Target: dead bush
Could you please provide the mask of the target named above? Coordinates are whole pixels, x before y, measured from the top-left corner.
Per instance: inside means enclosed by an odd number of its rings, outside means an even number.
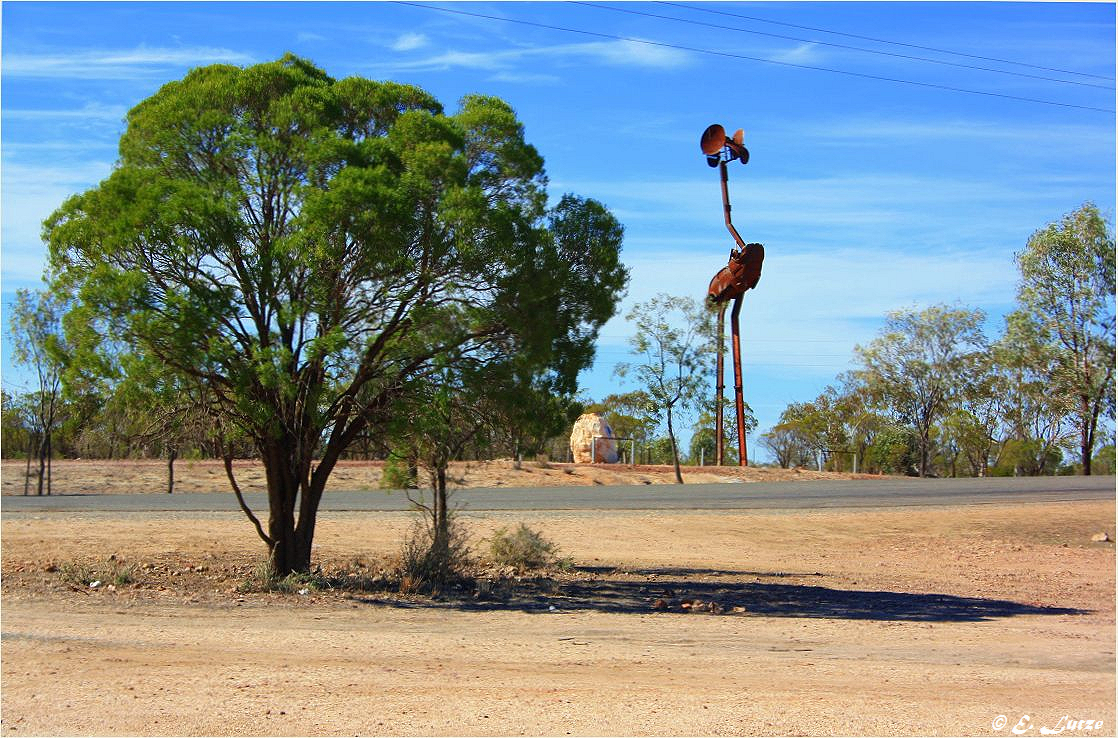
[[[489,542],[489,551],[494,563],[500,566],[511,566],[520,571],[544,568],[557,563],[557,546],[522,522],[513,532],[503,527],[495,531]]]

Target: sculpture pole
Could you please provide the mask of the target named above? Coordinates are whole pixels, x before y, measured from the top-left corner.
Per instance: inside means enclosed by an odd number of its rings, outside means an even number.
[[[758,243],[745,244],[733,224],[729,199],[727,161],[738,160],[746,164],[750,154],[743,144],[743,131],[739,130],[731,137],[726,136],[723,128],[716,124],[709,127],[702,136],[701,147],[711,167],[719,167],[725,223],[738,248],[731,249],[729,263],[715,275],[708,288],[708,301],[719,306],[716,381],[716,451],[716,465],[722,465],[724,454],[723,423],[724,361],[724,316],[727,303],[732,300],[731,322],[736,418],[738,433],[739,466],[748,466],[746,441],[739,317],[744,293],[759,282],[765,249]]]

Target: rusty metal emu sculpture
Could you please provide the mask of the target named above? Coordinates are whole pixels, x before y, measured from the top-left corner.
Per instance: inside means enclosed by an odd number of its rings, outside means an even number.
[[[731,249],[728,264],[719,271],[709,283],[707,302],[718,306],[718,338],[716,392],[715,465],[723,465],[723,416],[724,368],[723,353],[724,318],[727,305],[732,299],[731,326],[734,369],[736,416],[738,436],[739,465],[748,466],[746,443],[739,319],[743,295],[748,290],[755,287],[759,281],[764,257],[764,247],[758,243],[745,244],[731,221],[731,207],[729,202],[727,163],[736,159],[744,165],[749,161],[749,153],[743,144],[744,132],[740,129],[731,137],[727,137],[722,126],[715,124],[708,127],[701,137],[701,148],[710,167],[719,167],[725,223],[737,246]]]

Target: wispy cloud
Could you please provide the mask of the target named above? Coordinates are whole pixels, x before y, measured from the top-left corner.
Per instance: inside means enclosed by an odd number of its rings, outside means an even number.
[[[692,63],[690,55],[678,50],[651,46],[633,41],[604,41],[573,44],[527,47],[477,52],[471,51],[448,50],[422,59],[397,60],[376,66],[403,71],[446,71],[454,69],[463,69],[516,72],[525,61],[550,60],[560,65],[593,64],[664,69],[678,68]]]
[[[92,120],[118,122],[124,119],[128,109],[124,106],[106,105],[95,102],[90,102],[80,108],[60,109],[13,109],[7,106],[3,111],[3,119],[27,121],[58,120],[74,119],[84,121]]]
[[[161,73],[170,68],[178,68],[217,63],[248,64],[254,61],[253,56],[228,49],[212,47],[185,47],[163,48],[142,46],[131,50],[85,50],[66,53],[16,53],[5,55],[3,66],[5,77],[61,77],[93,79],[141,78]]]
[[[428,45],[429,41],[428,37],[421,33],[410,32],[401,35],[389,46],[392,50],[401,52],[410,51],[422,48]]]
[[[38,281],[46,264],[46,251],[41,240],[41,223],[71,195],[87,189],[109,175],[113,165],[108,161],[84,161],[53,165],[18,164],[5,160],[2,193],[3,224],[0,228],[0,243],[2,247],[3,275],[5,287],[11,282],[25,283]]]
[[[788,49],[784,49],[771,54],[767,57],[772,61],[793,64],[802,64],[817,63],[822,60],[823,55],[820,51],[820,47],[817,43],[811,42],[805,42]]]

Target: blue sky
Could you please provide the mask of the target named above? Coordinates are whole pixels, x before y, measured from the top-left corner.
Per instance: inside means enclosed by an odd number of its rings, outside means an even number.
[[[708,280],[725,262],[732,242],[723,225],[717,171],[706,166],[697,142],[709,123],[744,129],[752,161],[729,171],[734,220],[745,239],[766,244],[765,274],[742,308],[746,395],[765,431],[789,402],[812,399],[851,364],[854,345],[872,340],[888,310],[957,302],[987,311],[992,335],[1013,303],[1016,278],[1013,256],[1034,231],[1090,199],[1112,218],[1115,206],[1115,5],[1111,3],[601,3],[443,3],[422,7],[392,3],[5,3],[2,8],[2,130],[1,280],[5,308],[17,288],[38,286],[44,262],[40,223],[67,195],[93,186],[111,171],[126,110],[193,67],[213,63],[252,64],[293,52],[309,58],[335,77],[358,75],[422,85],[453,111],[461,95],[477,92],[501,96],[513,106],[545,159],[554,198],[568,191],[602,200],[626,226],[624,255],[633,277],[620,313],[659,292],[703,297]],[[611,374],[628,355],[629,324],[620,316],[603,327],[596,365],[580,379],[590,397],[631,389]],[[27,376],[12,367],[5,319],[4,385],[18,390]]]

